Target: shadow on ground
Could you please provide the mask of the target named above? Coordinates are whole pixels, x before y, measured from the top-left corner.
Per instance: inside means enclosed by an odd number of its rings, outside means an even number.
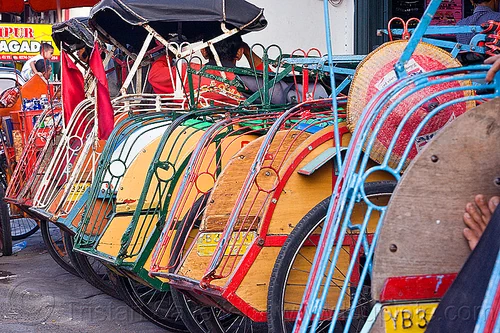
[[[0,257],[0,329],[2,333],[36,332],[67,333],[88,333],[97,332],[101,333],[124,332],[165,332],[161,329],[149,322],[130,308],[126,304],[103,293],[83,280],[68,273],[55,263],[45,249],[40,233],[38,232],[27,239],[28,246],[16,254],[10,257]]]

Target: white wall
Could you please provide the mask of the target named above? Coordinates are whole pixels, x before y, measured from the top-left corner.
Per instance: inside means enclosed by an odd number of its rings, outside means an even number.
[[[86,17],[89,15],[91,7],[81,7],[79,8],[74,8],[69,10],[70,14],[70,18],[77,17]]]
[[[322,53],[326,53],[326,43],[323,10],[323,0],[248,0],[253,4],[264,9],[264,13],[269,25],[262,31],[247,34],[244,39],[249,45],[260,43],[266,46],[273,44],[279,45],[284,53],[290,53],[297,48],[308,49],[312,47],[319,48]],[[339,7],[329,6],[333,48],[333,54],[353,54],[354,26],[354,0],[343,0]],[[90,9],[89,7],[70,9],[70,17],[88,16]]]
[[[267,28],[262,31],[248,34],[244,38],[249,45],[258,42],[264,45],[278,44],[286,54],[298,48],[308,49],[312,47],[318,47],[324,54],[326,50],[326,42],[322,0],[248,0],[259,7],[264,8],[264,14],[268,22]],[[354,37],[354,0],[343,0],[339,7],[329,5],[333,47],[333,54],[353,54],[354,50],[353,43]]]

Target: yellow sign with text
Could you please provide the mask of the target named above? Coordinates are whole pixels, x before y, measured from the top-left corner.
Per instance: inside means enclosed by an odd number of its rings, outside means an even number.
[[[52,25],[48,24],[6,24],[0,23],[0,60],[7,61],[24,61],[39,54],[42,43],[47,43],[54,46],[54,54],[51,60],[56,61],[59,59],[60,52],[54,44],[54,42],[51,36],[52,32]]]
[[[438,305],[438,303],[421,303],[417,304],[410,304],[383,306],[383,312],[385,324],[385,333],[399,333],[403,332],[408,333],[424,333],[424,332]]]

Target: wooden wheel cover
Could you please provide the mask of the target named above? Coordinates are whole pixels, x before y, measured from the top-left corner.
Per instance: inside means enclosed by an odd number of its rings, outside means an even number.
[[[458,272],[470,253],[467,243],[462,233],[465,226],[462,218],[466,203],[472,201],[477,194],[483,194],[488,197],[500,194],[500,145],[498,139],[500,135],[500,97],[473,109],[448,126],[434,138],[411,163],[402,178],[391,199],[383,224],[378,244],[375,250],[372,283],[372,294],[375,299],[379,298],[382,287],[387,277],[454,273]]]

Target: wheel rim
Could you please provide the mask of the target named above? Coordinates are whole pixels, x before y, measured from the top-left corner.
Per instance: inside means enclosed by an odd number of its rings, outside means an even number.
[[[22,239],[30,235],[38,229],[38,224],[34,219],[23,217],[17,217],[11,216],[11,222],[10,220],[11,225],[12,237],[17,240]]]
[[[140,310],[142,314],[146,316],[151,320],[159,325],[168,329],[171,328],[179,330],[185,330],[185,327],[174,303],[170,291],[160,291],[140,283],[130,278],[124,277],[120,277],[127,280],[128,289],[129,296]]]
[[[211,329],[215,328],[217,331],[225,333],[263,333],[268,332],[267,323],[258,323],[253,321],[247,317],[242,315],[230,314],[226,313],[219,309],[211,307],[213,308],[207,308],[207,311],[210,311],[210,318],[214,318],[211,320],[207,320],[207,324],[209,324]]]
[[[66,251],[66,244],[64,239],[63,234],[59,227],[52,223],[46,222],[47,226],[46,227],[48,230],[48,234],[50,238],[50,245],[47,245],[52,247],[62,260],[72,267],[72,263],[71,262],[68,254]]]
[[[281,303],[282,332],[291,332],[294,326],[296,313],[301,304],[301,299],[306,286],[313,262],[318,240],[322,230],[325,217],[321,218],[302,241],[295,251],[291,264],[288,267],[285,278],[285,285],[282,292]],[[330,282],[329,292],[325,304],[324,308],[331,311],[324,311],[317,327],[316,332],[325,332],[329,330],[331,322],[327,319],[332,317],[336,302],[336,297],[331,297],[340,292],[345,280],[345,272],[336,266],[334,275]],[[360,332],[369,313],[372,305],[371,291],[369,278],[366,280],[357,306],[354,310],[356,320],[351,325],[349,332]],[[366,196],[373,202],[378,201],[383,202],[387,202],[390,197],[391,193],[380,193]],[[351,281],[346,291],[345,300],[350,301],[354,295],[357,285]],[[356,239],[359,235],[356,230],[350,230],[345,237],[351,244],[355,244]],[[346,304],[341,307],[339,318],[346,318],[351,308]],[[341,319],[336,325],[335,333],[339,330],[343,331],[345,320]],[[358,268],[359,272],[363,269],[364,259],[362,255],[358,261]],[[343,253],[339,254],[350,258],[350,254],[347,248],[342,247]],[[362,204],[358,204],[357,208],[361,211],[366,207],[363,202]],[[306,281],[302,284],[298,284],[292,281]],[[285,311],[291,308],[295,311]],[[309,246],[303,246],[307,242]],[[331,265],[331,259],[329,261]]]

